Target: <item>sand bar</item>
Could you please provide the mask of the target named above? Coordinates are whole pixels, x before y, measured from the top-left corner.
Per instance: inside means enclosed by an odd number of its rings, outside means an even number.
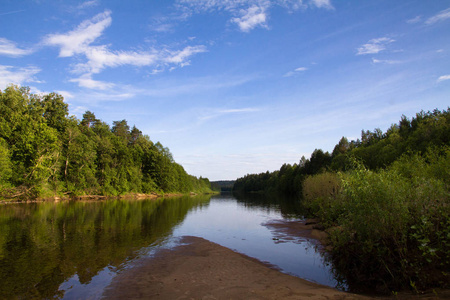
[[[251,299],[372,299],[368,297],[343,292],[282,273],[257,260],[235,252],[229,249],[201,238],[193,237],[182,237],[179,246],[169,250],[161,250],[154,257],[140,260],[134,268],[128,269],[118,275],[104,293],[105,299]]]

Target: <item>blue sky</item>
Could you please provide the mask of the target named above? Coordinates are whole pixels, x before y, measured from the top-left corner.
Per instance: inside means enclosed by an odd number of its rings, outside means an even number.
[[[297,163],[303,154],[308,158],[316,147],[330,152],[342,136],[354,139],[360,137],[361,130],[386,129],[403,115],[411,117],[421,110],[446,109],[450,103],[450,1],[442,0],[419,1],[387,0],[368,1],[306,0],[199,0],[149,1],[95,0],[86,1],[38,0],[33,1],[3,0],[0,9],[0,86],[2,90],[10,83],[28,86],[36,93],[59,92],[70,106],[70,113],[80,118],[87,109],[107,123],[124,119],[170,149],[175,159],[192,175],[207,177],[212,180],[235,179],[246,174],[277,170],[284,163]]]

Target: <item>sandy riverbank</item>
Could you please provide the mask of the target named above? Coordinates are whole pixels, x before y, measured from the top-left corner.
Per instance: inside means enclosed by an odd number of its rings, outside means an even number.
[[[135,267],[124,271],[115,278],[112,283],[105,291],[104,295],[106,299],[245,299],[371,299],[367,297],[343,292],[282,273],[254,259],[203,239],[195,237],[185,237],[180,241],[180,245],[170,250],[162,250],[153,258],[149,258],[139,261]]]

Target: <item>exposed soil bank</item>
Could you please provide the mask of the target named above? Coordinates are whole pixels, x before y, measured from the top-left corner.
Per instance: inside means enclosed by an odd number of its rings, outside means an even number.
[[[34,199],[23,200],[7,199],[0,200],[0,204],[26,203],[52,202],[69,201],[92,201],[113,199],[132,200],[138,200],[153,199],[162,198],[179,197],[189,195],[189,196],[204,195],[211,195],[216,194],[215,192],[203,193],[197,193],[191,192],[186,194],[180,193],[167,193],[163,194],[153,193],[146,194],[140,193],[132,193],[116,196],[91,195],[73,196],[63,196],[45,197],[41,197]]]
[[[157,253],[155,257],[143,259],[137,263],[135,267],[124,271],[115,278],[112,283],[104,292],[105,299],[242,299],[372,299],[368,297],[343,292],[282,273],[267,265],[247,256],[235,252],[219,245],[197,237],[184,237],[178,246],[171,250],[163,250]]]

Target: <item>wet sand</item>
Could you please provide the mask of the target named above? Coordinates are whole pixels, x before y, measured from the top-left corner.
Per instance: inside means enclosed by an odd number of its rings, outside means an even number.
[[[343,292],[282,273],[268,265],[201,238],[193,237],[185,237],[180,240],[180,245],[170,250],[161,250],[154,257],[143,259],[136,263],[136,267],[124,271],[118,275],[104,293],[105,299],[246,299],[372,299],[368,297]]]

